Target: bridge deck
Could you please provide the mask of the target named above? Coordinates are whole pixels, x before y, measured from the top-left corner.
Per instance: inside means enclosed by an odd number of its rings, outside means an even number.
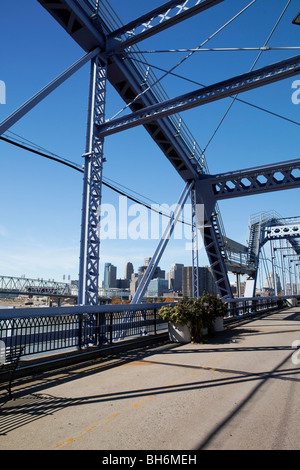
[[[94,362],[55,373],[45,373],[31,382],[14,386],[15,400],[4,403],[0,409],[0,449],[47,449],[150,450],[167,450],[171,451],[205,449],[300,449],[299,436],[300,425],[297,416],[300,404],[299,384],[300,380],[299,355],[292,342],[299,340],[300,307],[294,308],[243,322],[229,328],[204,345],[166,343],[123,354],[122,358],[116,357],[113,363]]]

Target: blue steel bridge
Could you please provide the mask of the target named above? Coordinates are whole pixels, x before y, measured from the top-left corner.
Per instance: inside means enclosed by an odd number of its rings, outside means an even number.
[[[0,372],[11,367],[12,353],[23,354],[14,400],[1,405],[1,447],[8,449],[131,449],[163,449],[168,449],[168,460],[172,449],[299,449],[299,424],[294,411],[298,404],[299,362],[299,300],[300,216],[288,217],[275,211],[257,213],[250,218],[248,243],[240,244],[226,236],[219,205],[220,201],[299,188],[300,158],[254,167],[250,163],[234,171],[210,173],[205,154],[178,113],[228,98],[239,101],[242,93],[300,75],[300,55],[295,55],[250,71],[169,99],[154,73],[154,68],[145,59],[137,45],[145,39],[150,40],[166,29],[175,30],[176,26],[198,15],[200,24],[205,12],[212,11],[217,15],[224,4],[230,13],[233,2],[229,0],[170,0],[152,9],[150,0],[142,3],[151,10],[123,25],[107,0],[38,0],[39,4],[82,50],[82,57],[2,122],[0,126],[0,137],[28,113],[52,92],[86,64],[90,64],[89,102],[84,162],[78,305],[52,308],[0,309]],[[107,137],[138,126],[148,134],[180,177],[183,189],[174,212],[130,305],[98,305],[100,245],[98,227],[103,184],[104,142]],[[159,318],[158,311],[162,304],[146,304],[141,301],[188,198],[192,206],[192,238],[193,296],[199,297],[198,244],[201,235],[220,298],[228,305],[224,332],[209,344],[166,344],[168,325]],[[109,83],[124,101],[125,115],[105,120],[105,100]],[[30,285],[2,278],[2,289],[52,289],[63,293],[66,286],[59,284]],[[233,298],[229,277],[230,273],[247,276],[245,297]],[[257,50],[260,54],[268,49],[270,38],[284,15],[290,14],[289,6],[297,3],[288,1],[279,16],[265,44]],[[263,269],[268,279],[270,296],[258,297]],[[127,351],[111,347],[126,337],[139,340],[130,342]],[[266,1],[264,5],[266,15],[281,3]],[[239,13],[262,2],[251,1]],[[197,210],[199,204],[204,205],[204,221]],[[223,25],[230,24],[241,15],[236,14]],[[87,360],[83,366],[70,362]],[[34,374],[47,369],[47,375]],[[0,399],[4,398],[1,382]],[[107,353],[110,359],[102,361]]]
[[[81,60],[59,77],[0,126],[0,133],[6,130],[71,75],[87,62],[91,63],[89,115],[85,154],[83,206],[79,279],[79,304],[96,304],[97,300],[99,272],[100,242],[96,229],[98,225],[103,177],[103,145],[106,137],[138,126],[142,126],[182,178],[183,190],[178,201],[178,213],[174,213],[169,229],[169,235],[173,230],[185,201],[189,198],[194,209],[192,215],[192,258],[194,277],[194,295],[199,295],[197,246],[200,228],[209,262],[220,297],[225,299],[233,297],[227,273],[247,274],[252,285],[246,289],[254,297],[259,261],[260,248],[265,242],[260,231],[264,223],[281,224],[278,218],[252,227],[248,246],[239,244],[227,237],[218,203],[223,200],[300,187],[300,159],[250,168],[243,168],[235,171],[211,175],[204,155],[179,113],[186,110],[201,106],[298,75],[300,70],[300,56],[295,56],[251,71],[170,99],[155,75],[154,71],[139,51],[138,44],[192,17],[210,9],[217,10],[222,0],[183,1],[169,1],[128,23],[123,26],[109,3],[89,0],[64,0],[50,3],[42,0],[38,1],[81,48],[84,54]],[[130,112],[106,121],[105,112],[105,100],[108,81],[124,101],[125,109]],[[159,243],[132,303],[140,302],[156,267],[168,243],[164,238]],[[197,204],[205,204],[204,222],[196,211]],[[294,233],[292,245],[298,255],[298,248]]]
[[[253,217],[250,222],[248,243],[241,244],[227,237],[219,205],[220,201],[300,188],[300,159],[288,160],[254,167],[250,164],[237,170],[210,174],[204,153],[179,113],[222,100],[229,97],[240,100],[242,93],[261,88],[300,75],[300,54],[260,67],[253,67],[241,74],[177,96],[170,99],[155,74],[155,70],[147,61],[137,45],[142,41],[150,39],[169,29],[195,16],[211,10],[217,13],[221,4],[233,5],[227,0],[170,0],[126,24],[122,24],[117,14],[110,6],[109,1],[87,0],[38,0],[39,4],[82,50],[82,57],[0,123],[0,137],[69,78],[85,65],[90,63],[90,74],[86,145],[84,155],[83,186],[78,305],[97,309],[99,286],[100,239],[98,232],[103,184],[104,142],[107,137],[139,126],[145,130],[180,177],[183,189],[179,197],[177,206],[142,278],[131,304],[139,305],[178,221],[185,203],[189,199],[192,206],[191,228],[192,234],[193,295],[199,297],[198,260],[199,237],[202,236],[205,250],[219,295],[224,301],[231,301],[233,296],[229,278],[230,273],[235,273],[239,281],[241,275],[247,274],[246,297],[253,299],[256,294],[259,270],[270,260],[273,283],[270,287],[276,295],[277,276],[281,276],[282,289],[286,295],[296,295],[298,287],[299,233],[299,219],[296,213],[293,219],[274,213],[264,212]],[[105,107],[108,84],[112,86],[124,103],[125,116],[119,114],[111,119],[106,120]],[[255,2],[251,2],[220,29],[234,21]],[[285,7],[274,26],[274,31],[286,12]],[[196,211],[199,205],[204,206],[204,218]],[[258,50],[259,54],[268,49],[268,41]],[[265,255],[266,246],[270,246],[270,255]],[[173,69],[164,73],[172,75]]]
[[[255,214],[250,217],[249,227],[248,244],[244,246],[224,237],[226,262],[227,269],[237,275],[238,288],[241,274],[247,274],[247,279],[244,297],[254,297],[257,285],[261,281],[267,280],[266,291],[275,295],[284,294],[299,294],[300,272],[300,217],[284,218],[274,211]],[[69,283],[40,279],[30,279],[23,277],[0,276],[0,294],[19,295],[29,295],[55,297],[77,298],[79,290]],[[271,252],[268,259],[265,250],[266,245],[270,245]],[[117,296],[118,292],[112,289],[110,297]],[[279,282],[274,279],[280,279],[280,293],[277,287]],[[103,299],[103,293],[97,297]],[[263,295],[263,287],[259,292]]]

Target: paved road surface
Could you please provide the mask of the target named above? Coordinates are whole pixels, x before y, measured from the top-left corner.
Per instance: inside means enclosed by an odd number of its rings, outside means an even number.
[[[185,450],[208,449],[300,449],[300,392],[300,354],[293,346],[293,342],[300,339],[300,308],[293,309],[241,324],[220,334],[207,344],[202,345],[192,344],[181,345],[168,343],[146,348],[142,351],[124,353],[126,361],[113,364],[107,368],[100,363],[94,362],[88,366],[78,366],[56,374],[45,374],[37,380],[22,387],[21,395],[0,407],[0,450],[40,450]]]

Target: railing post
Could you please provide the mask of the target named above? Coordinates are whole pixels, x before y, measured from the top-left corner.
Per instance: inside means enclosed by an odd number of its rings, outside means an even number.
[[[80,351],[82,348],[82,334],[83,318],[83,314],[79,314],[78,327],[78,347]]]
[[[113,342],[113,312],[110,312],[110,322],[109,326],[110,336],[110,344],[114,343]]]

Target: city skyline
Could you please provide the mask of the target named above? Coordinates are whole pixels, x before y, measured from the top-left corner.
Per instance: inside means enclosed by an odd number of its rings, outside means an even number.
[[[1,199],[0,242],[0,271],[3,275],[62,280],[64,274],[76,280],[79,270],[79,254],[82,199],[82,174],[66,167],[37,156],[1,141],[1,163],[0,186]],[[255,106],[251,106],[236,100],[215,136],[214,131],[232,102],[230,98],[196,109],[184,112],[184,121],[205,153],[209,168],[212,174],[297,158],[298,154],[299,94],[295,86],[296,79],[292,78],[243,94],[242,98]],[[3,23],[0,33],[3,45],[0,80],[6,84],[6,104],[0,104],[0,121],[4,119],[44,86],[83,55],[82,50],[35,0],[4,2],[1,8]],[[89,66],[85,66],[11,129],[8,136],[41,148],[81,165],[86,135]],[[171,206],[176,203],[183,188],[183,181],[142,127],[136,128],[105,139],[105,154],[104,177],[130,189],[132,195],[147,201]],[[292,190],[247,197],[221,202],[220,209],[227,236],[243,244],[247,242],[249,217],[259,210],[276,209],[284,218],[298,215],[298,188]],[[141,44],[146,49],[194,47],[207,38],[249,2],[243,1],[220,5],[182,23]],[[210,47],[231,46],[260,46],[264,44],[283,7],[281,0],[274,0],[267,16],[263,2],[258,2],[208,43]],[[209,84],[246,72],[250,69],[258,55],[257,51],[242,52],[200,52],[195,54],[176,71],[182,77]],[[111,262],[121,272],[128,258],[136,265],[141,265],[145,256],[150,256],[156,250],[157,240],[100,240],[100,280],[106,262]],[[296,46],[299,41],[299,26],[290,24],[300,8],[296,1],[292,1],[268,46]],[[184,249],[184,241],[171,239],[160,263],[161,269],[168,271],[174,260],[186,266],[191,265],[191,254]],[[124,24],[149,10],[149,2],[111,0],[111,4]],[[181,78],[169,75],[161,83],[172,97],[193,90],[199,86]],[[147,54],[146,59],[155,66],[170,70],[183,57],[182,52],[165,54],[161,53]],[[295,51],[269,50],[259,55],[259,67],[296,55]],[[111,118],[125,105],[109,85],[107,96],[107,119]],[[118,206],[118,195],[107,187],[103,187],[103,202]],[[208,265],[205,250],[200,249],[200,265]],[[20,55],[16,65],[14,58],[21,42],[24,53]],[[19,69],[22,69],[22,87],[19,78]],[[162,3],[154,0],[153,7]],[[257,107],[271,111],[265,113]],[[13,173],[13,186],[10,177]]]
[[[178,293],[190,298],[193,294],[193,279],[192,274],[193,270],[192,266],[184,266],[183,264],[173,263],[170,268],[170,270],[166,272],[157,266],[154,274],[148,285],[145,296],[151,297],[159,297],[166,293]],[[213,294],[217,294],[217,292],[210,267],[206,266],[199,266],[198,270],[199,280],[199,292],[207,291]],[[131,265],[133,270],[128,287],[130,291],[131,296],[133,296],[152,257],[148,257],[144,259],[144,264],[135,270],[131,262],[126,263],[123,280],[126,279],[126,274],[127,266]],[[118,279],[117,272],[117,268],[110,263],[106,263],[104,269],[102,286],[101,289],[116,289],[117,293],[118,282],[123,278]],[[119,287],[121,291],[126,286],[120,284]]]

